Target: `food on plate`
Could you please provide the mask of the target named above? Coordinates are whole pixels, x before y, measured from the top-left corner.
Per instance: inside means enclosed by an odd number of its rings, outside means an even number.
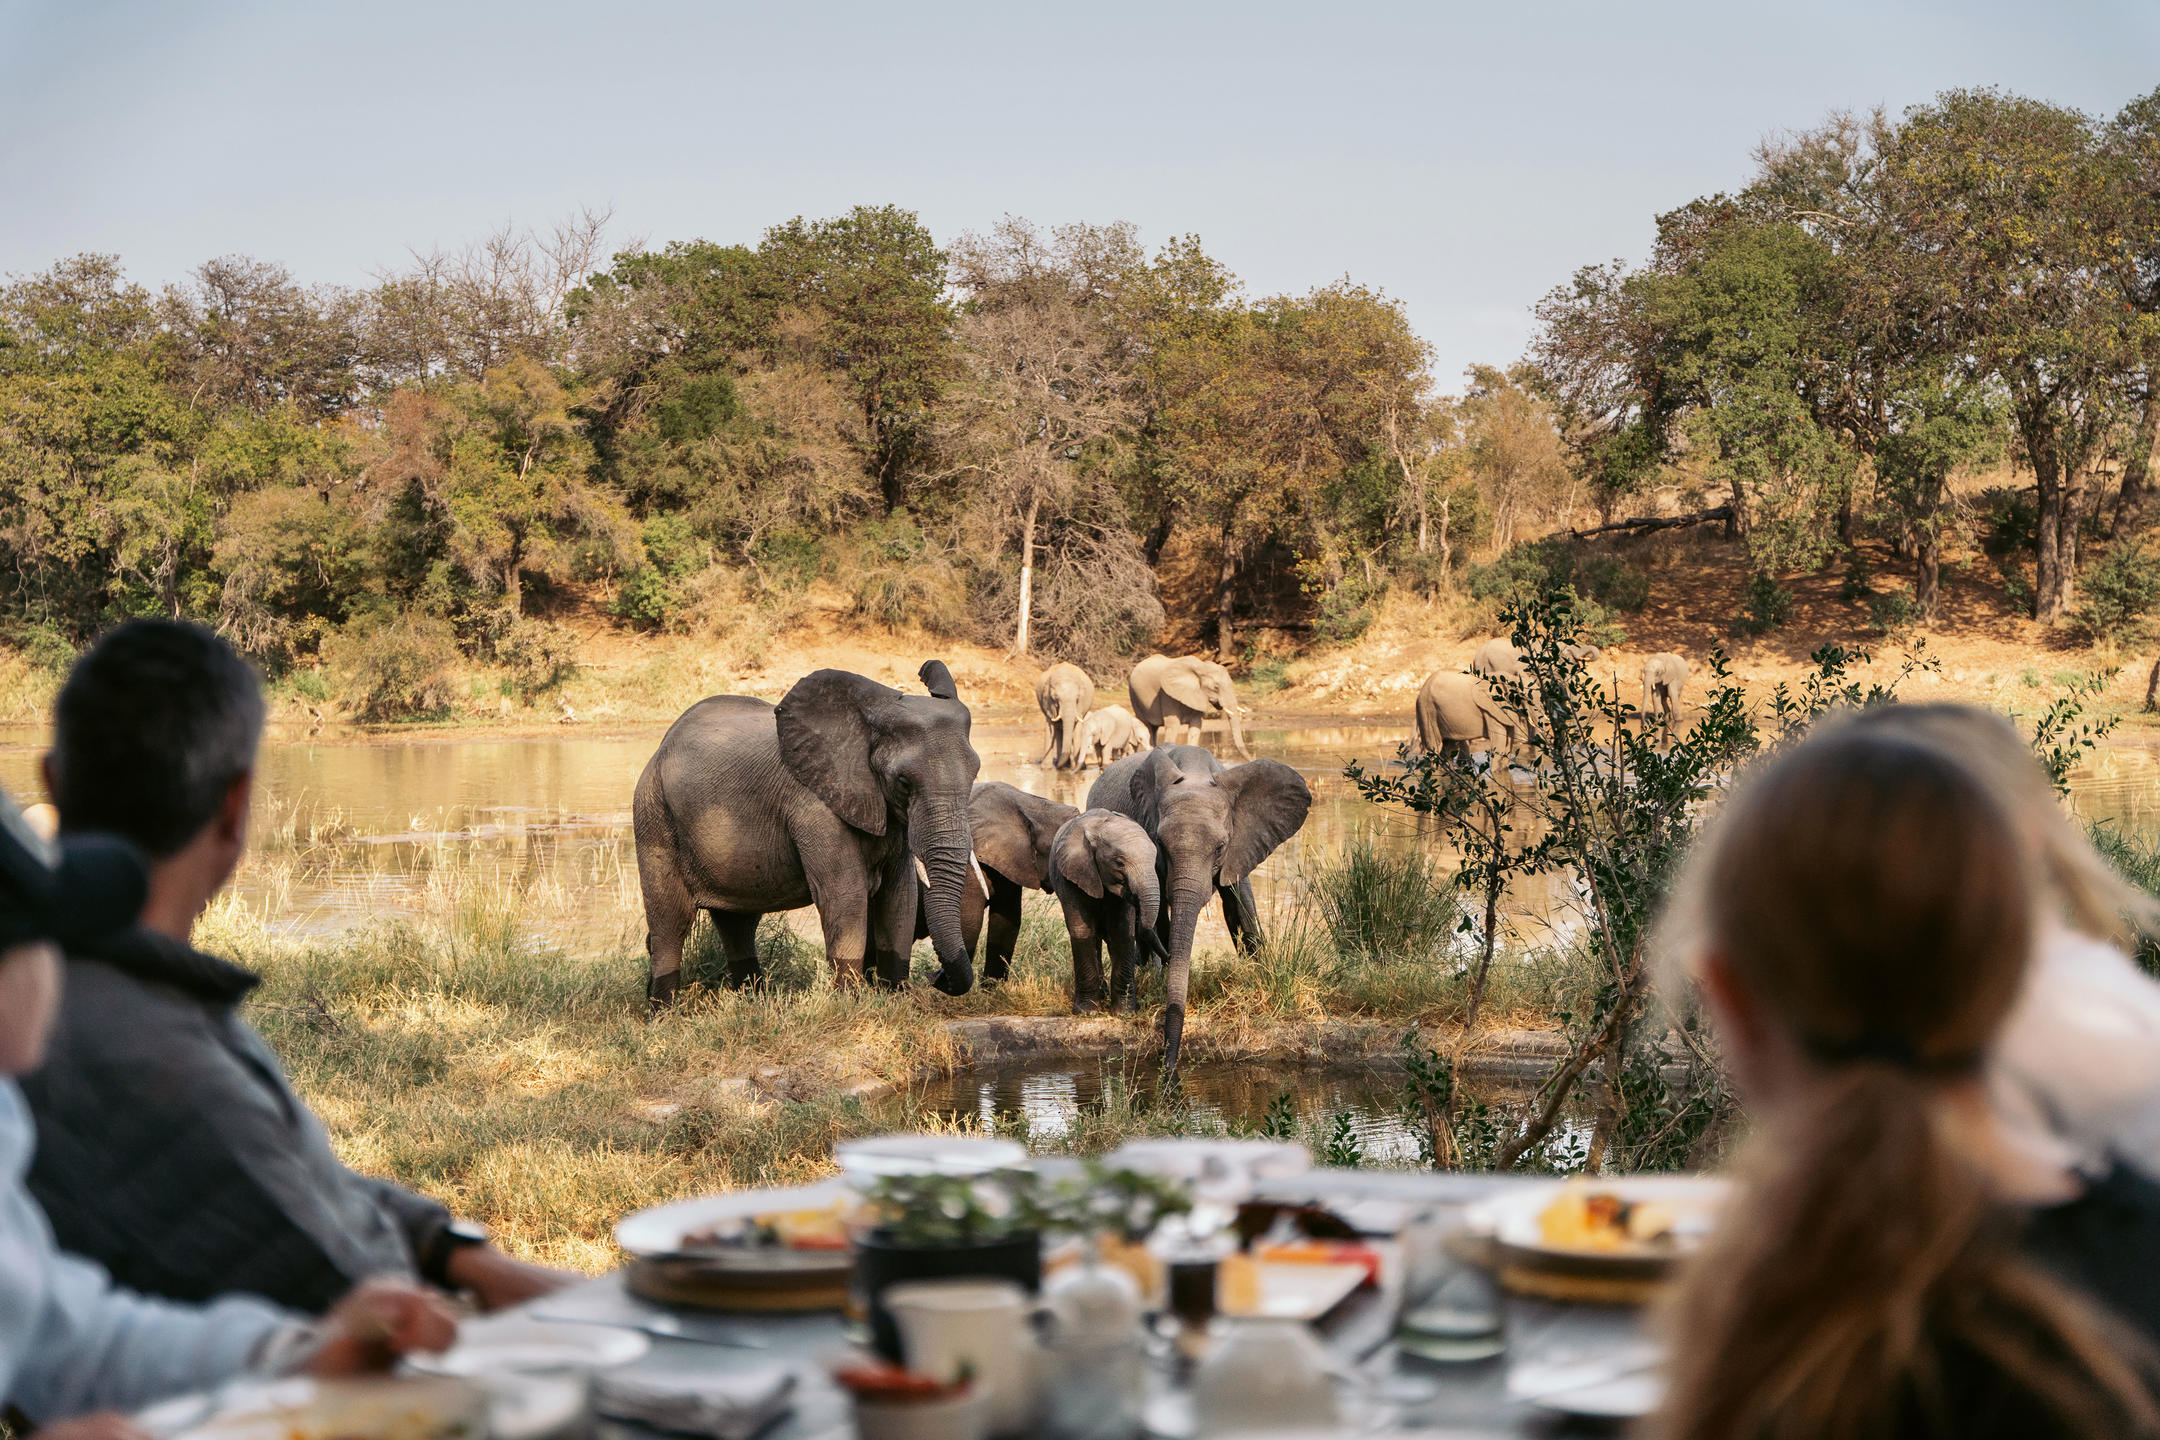
[[[835,1368],[833,1375],[835,1383],[858,1399],[883,1404],[929,1402],[945,1398],[967,1388],[971,1382],[966,1374],[951,1382],[941,1381],[931,1376],[909,1371],[880,1359],[865,1358],[850,1361]]]
[[[1635,1252],[1660,1253],[1671,1250],[1677,1241],[1676,1216],[1669,1208],[1651,1201],[1635,1201],[1610,1191],[1594,1190],[1582,1181],[1570,1181],[1538,1217],[1543,1242],[1552,1248],[1605,1253]]]
[[[760,1249],[783,1249],[801,1251],[844,1250],[849,1244],[847,1225],[849,1210],[843,1202],[824,1207],[764,1212],[728,1218],[684,1234],[679,1247],[685,1251]]]

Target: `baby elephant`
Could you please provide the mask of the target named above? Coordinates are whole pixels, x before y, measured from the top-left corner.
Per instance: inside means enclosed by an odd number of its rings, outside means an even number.
[[[1048,870],[1050,886],[1063,907],[1073,955],[1075,1014],[1108,1008],[1136,1009],[1135,954],[1165,955],[1155,929],[1161,907],[1156,847],[1138,822],[1109,810],[1089,810],[1064,823],[1052,841]],[[1112,965],[1106,996],[1101,951],[1107,942]]]
[[[1125,707],[1113,705],[1091,711],[1081,723],[1078,739],[1078,767],[1093,765],[1105,767],[1126,756],[1145,752],[1151,748],[1146,727]]]

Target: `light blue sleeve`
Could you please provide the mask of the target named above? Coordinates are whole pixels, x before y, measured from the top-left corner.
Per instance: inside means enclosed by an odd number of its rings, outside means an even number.
[[[9,1401],[41,1424],[91,1411],[136,1409],[174,1395],[215,1386],[247,1370],[270,1337],[291,1322],[286,1313],[253,1298],[227,1297],[199,1307],[151,1299],[115,1287],[101,1267],[72,1256],[52,1251],[44,1313],[21,1364]]]

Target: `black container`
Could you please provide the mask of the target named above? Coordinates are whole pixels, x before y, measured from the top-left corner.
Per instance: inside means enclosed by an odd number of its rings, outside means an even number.
[[[1035,1231],[973,1244],[929,1248],[896,1244],[887,1230],[877,1229],[857,1240],[854,1288],[867,1316],[874,1350],[895,1364],[905,1363],[897,1329],[881,1298],[887,1286],[910,1281],[970,1278],[995,1278],[1016,1281],[1031,1295],[1039,1290],[1041,1275],[1041,1237]]]

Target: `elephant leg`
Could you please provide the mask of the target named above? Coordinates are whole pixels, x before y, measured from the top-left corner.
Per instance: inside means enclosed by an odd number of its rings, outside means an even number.
[[[1114,1012],[1121,1010],[1130,1013],[1137,1008],[1135,973],[1135,928],[1139,922],[1135,911],[1128,905],[1119,907],[1114,923],[1105,927],[1104,939],[1111,957],[1109,980],[1108,1008]]]
[[[806,864],[807,879],[818,914],[827,955],[837,985],[847,986],[863,981],[870,940],[870,901],[868,881],[858,856],[851,852],[821,866]]]
[[[871,953],[870,977],[876,984],[895,989],[904,988],[909,981],[916,924],[919,882],[912,853],[902,846],[885,865],[877,893],[869,905]]]
[[[663,863],[647,864],[641,855],[640,874],[647,924],[646,944],[649,958],[648,1003],[654,1012],[674,1003],[681,986],[680,968],[683,945],[696,911],[673,863],[673,854],[667,854]]]
[[[1255,897],[1248,877],[1234,886],[1217,887],[1226,925],[1236,947],[1241,953],[1249,955],[1255,952],[1263,942]]]
[[[1020,885],[1004,876],[986,868],[984,874],[990,880],[991,894],[985,906],[977,910],[979,915],[987,913],[988,932],[982,965],[982,977],[985,984],[1001,982],[1007,977],[1020,932],[1023,895]]]
[[[763,981],[763,973],[755,948],[756,932],[762,916],[755,913],[742,913],[707,910],[723,946],[727,964],[727,982],[731,989],[753,986]]]
[[[1096,918],[1077,908],[1068,912],[1067,918],[1073,964],[1073,1010],[1075,1014],[1092,1012],[1102,1008],[1105,1000],[1102,958],[1102,938]]]
[[[1039,766],[1050,760],[1057,750],[1058,740],[1058,729],[1057,722],[1045,718],[1046,738],[1044,750],[1032,763]]]

